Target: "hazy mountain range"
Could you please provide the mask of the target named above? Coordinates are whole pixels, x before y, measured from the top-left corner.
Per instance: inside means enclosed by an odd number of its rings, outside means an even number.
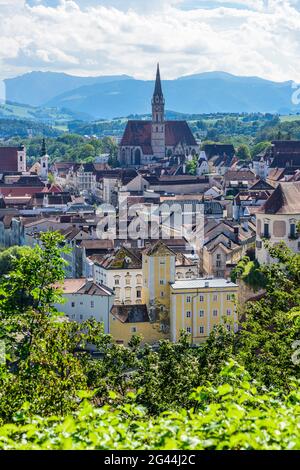
[[[137,80],[126,75],[116,76],[84,77],[71,76],[63,73],[43,72],[33,72],[11,79],[5,80],[7,94],[6,98],[10,101],[40,107],[65,109],[70,110],[72,114],[85,116],[85,119],[108,119],[136,114],[145,114],[151,111],[150,101],[153,93],[154,81]],[[295,91],[292,87],[292,82],[275,82],[255,77],[241,77],[222,72],[209,72],[182,77],[177,79],[163,81],[163,87],[167,109],[189,114],[224,112],[265,112],[285,114],[300,111],[300,106],[292,103],[292,95]]]

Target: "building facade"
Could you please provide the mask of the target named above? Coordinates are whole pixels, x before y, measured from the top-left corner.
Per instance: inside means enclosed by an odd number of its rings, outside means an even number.
[[[154,92],[152,100],[152,121],[136,120],[132,120],[128,121],[124,134],[119,146],[119,160],[122,166],[128,166],[139,167],[154,162],[162,161],[166,159],[170,159],[173,155],[184,155],[182,156],[196,155],[199,151],[199,147],[186,121],[173,121],[165,120],[165,100],[163,94],[159,66],[158,64]]]
[[[300,209],[299,205],[300,195],[300,182],[282,182],[277,187],[261,209],[256,214],[256,224],[257,228],[256,245],[256,257],[260,264],[271,263],[274,261],[270,255],[265,242],[267,241],[275,245],[283,241],[293,252],[300,252],[300,241],[298,229],[298,225],[300,221]]]
[[[222,324],[226,324],[227,329],[237,331],[238,327],[238,319],[236,307],[236,301],[238,289],[237,285],[225,279],[196,279],[192,280],[183,280],[177,281],[171,285],[170,335],[171,342],[178,342],[182,330],[191,335],[191,344],[197,344],[205,341],[215,326]]]

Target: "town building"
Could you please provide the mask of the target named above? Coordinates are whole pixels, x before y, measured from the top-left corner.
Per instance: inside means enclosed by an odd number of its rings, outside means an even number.
[[[256,257],[260,264],[274,262],[268,251],[265,241],[270,242],[273,246],[283,241],[294,252],[300,252],[299,232],[297,227],[300,221],[300,182],[281,182],[263,206],[256,212]]]
[[[18,147],[0,147],[0,173],[26,173],[26,148],[22,145]]]
[[[184,155],[182,156],[196,155],[199,151],[199,147],[186,121],[173,121],[165,120],[165,100],[163,95],[159,66],[158,64],[154,92],[152,100],[152,121],[138,120],[128,120],[124,134],[119,146],[119,160],[121,165],[138,167],[152,163],[169,159],[174,155]]]
[[[90,319],[93,319],[103,324],[105,333],[109,333],[109,318],[110,312],[113,306],[114,299],[114,295],[112,290],[105,286],[99,285],[90,279],[81,278],[83,279],[66,279],[62,286],[57,285],[57,288],[62,290],[62,296],[65,301],[64,303],[54,305],[58,311],[65,314],[71,321],[75,321],[81,323]]]
[[[107,285],[114,289],[115,297],[115,304],[134,305],[142,304],[142,290],[143,286],[142,265],[142,259],[141,252],[138,250],[130,249],[123,246],[115,252],[102,257],[98,256],[94,258],[94,279],[96,283]]]
[[[238,331],[238,317],[236,305],[238,286],[234,283],[225,279],[195,279],[191,280],[180,280],[171,284],[170,290],[171,298],[170,321],[170,338],[173,343],[179,340],[182,330],[191,335],[191,344],[198,344],[207,339],[213,328],[221,324],[225,324],[228,330]]]

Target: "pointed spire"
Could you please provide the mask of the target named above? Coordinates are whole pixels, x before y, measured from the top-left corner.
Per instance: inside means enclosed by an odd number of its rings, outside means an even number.
[[[160,73],[159,62],[157,65],[156,81],[155,84],[154,96],[158,96],[163,97],[161,82]]]
[[[46,142],[45,138],[43,138],[42,145],[41,156],[43,156],[47,155]]]

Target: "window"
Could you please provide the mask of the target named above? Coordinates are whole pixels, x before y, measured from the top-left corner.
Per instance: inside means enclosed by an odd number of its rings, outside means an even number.
[[[115,279],[115,285],[119,285],[120,284],[120,280],[119,279]]]
[[[218,310],[213,310],[213,316],[216,317],[218,316]]]
[[[186,329],[187,333],[191,333],[191,327],[187,327]]]
[[[136,327],[132,327],[131,329],[131,333],[136,333],[137,332],[137,328]]]
[[[221,261],[217,261],[216,263],[216,267],[219,268],[221,267]]]
[[[201,303],[202,302],[204,301],[204,296],[200,295],[199,299]]]
[[[186,313],[186,317],[189,318],[191,318],[191,311],[187,311]]]
[[[200,334],[204,334],[204,326],[200,326],[199,330]]]
[[[131,296],[131,288],[126,287],[125,290],[125,296],[128,300]]]
[[[296,238],[296,227],[295,223],[292,223],[290,226],[290,238]]]
[[[136,292],[137,296],[137,298],[140,299],[142,295],[140,294],[142,294],[140,290],[137,290],[137,294]]]
[[[270,237],[269,230],[269,225],[270,224],[266,223],[264,225],[264,238],[268,238]]]
[[[161,291],[160,296],[161,297],[163,298],[164,297],[164,293],[165,292]]]
[[[94,301],[91,301],[91,308],[94,308]]]
[[[227,309],[227,316],[230,316],[231,314],[231,309]]]
[[[80,315],[80,320],[83,320],[83,315]]]
[[[233,299],[233,298],[232,294],[227,294],[227,301],[232,301]]]
[[[191,297],[189,296],[187,296],[186,301],[187,303],[191,303]]]
[[[71,305],[72,308],[76,307],[75,306],[75,302],[72,302]]]
[[[204,317],[204,310],[200,310],[199,315],[200,317]]]
[[[217,301],[218,300],[218,296],[219,295],[215,294],[213,296],[213,301]]]
[[[217,254],[217,260],[221,260],[221,254]]]
[[[160,280],[160,285],[164,285],[165,283],[165,281],[164,280]]]

